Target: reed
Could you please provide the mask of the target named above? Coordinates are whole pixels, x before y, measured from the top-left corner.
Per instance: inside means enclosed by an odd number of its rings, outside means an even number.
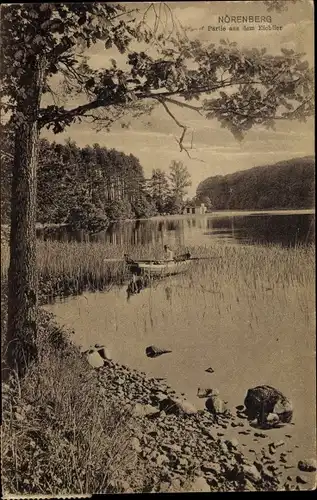
[[[122,259],[126,252],[134,259],[158,258],[162,257],[162,250],[160,245],[143,245],[135,246],[98,243],[87,243],[48,241],[38,241],[37,246],[37,259],[40,288],[46,296],[66,295],[70,293],[76,294],[84,290],[102,290],[115,284],[122,284],[128,277],[128,269],[124,262],[107,262],[107,259]],[[192,255],[208,258],[193,265],[193,271],[189,273],[190,280],[197,282],[211,280],[213,284],[218,280],[237,285],[250,287],[258,290],[272,287],[279,285],[283,286],[311,281],[314,266],[315,252],[313,246],[305,246],[288,249],[277,246],[238,246],[214,244],[209,246],[189,248]],[[6,281],[9,262],[9,253],[8,246],[3,244],[1,250],[1,279]],[[180,248],[175,251],[183,252],[184,248]]]
[[[99,243],[79,243],[75,242],[37,241],[37,262],[40,292],[46,298],[80,293],[85,290],[104,290],[113,285],[123,283],[128,277],[128,270],[123,259],[124,253],[131,253],[132,249],[128,246],[116,246]],[[9,246],[3,243],[1,255],[1,275],[2,281],[6,281],[9,264]],[[157,249],[139,246],[133,253],[134,257],[142,258],[155,257],[158,253]],[[107,262],[107,259],[114,259],[118,257],[118,262]]]

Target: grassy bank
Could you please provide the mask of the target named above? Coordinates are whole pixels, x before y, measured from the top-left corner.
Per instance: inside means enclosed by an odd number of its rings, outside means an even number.
[[[140,472],[135,476],[136,454],[131,445],[131,413],[105,398],[101,391],[97,374],[88,364],[71,342],[67,332],[62,330],[55,324],[51,315],[41,311],[40,317],[37,343],[39,355],[38,363],[30,367],[24,379],[19,381],[14,375],[2,387],[3,408],[2,414],[2,492],[5,497],[15,494],[57,495],[62,494],[85,494],[103,492],[122,492],[127,477],[137,492],[142,490],[145,479]]]

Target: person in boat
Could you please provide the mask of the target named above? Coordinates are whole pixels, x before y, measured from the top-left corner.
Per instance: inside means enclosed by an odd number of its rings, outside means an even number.
[[[169,261],[173,261],[174,259],[174,252],[170,249],[168,245],[164,245],[164,250],[165,260]]]
[[[129,264],[134,264],[134,261],[130,258],[128,254],[124,254],[124,258],[126,263]]]

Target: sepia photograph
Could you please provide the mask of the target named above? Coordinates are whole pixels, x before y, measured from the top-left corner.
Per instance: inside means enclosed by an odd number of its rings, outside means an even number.
[[[0,8],[1,119],[0,124],[1,220],[1,433],[2,498],[86,498],[101,494],[117,494],[302,491],[316,490],[316,368],[314,68],[314,6],[312,0],[3,3]]]

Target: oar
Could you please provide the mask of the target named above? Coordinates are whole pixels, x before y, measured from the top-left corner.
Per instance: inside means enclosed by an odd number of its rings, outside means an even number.
[[[220,259],[223,257],[219,256],[212,256],[210,257],[192,257],[188,260],[205,260]]]
[[[125,262],[125,259],[119,258],[106,258],[105,257],[104,262]]]

